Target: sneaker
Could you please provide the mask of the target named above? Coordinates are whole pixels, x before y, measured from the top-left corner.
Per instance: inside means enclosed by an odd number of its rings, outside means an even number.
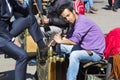
[[[96,11],[98,11],[95,7],[91,7],[91,10]]]

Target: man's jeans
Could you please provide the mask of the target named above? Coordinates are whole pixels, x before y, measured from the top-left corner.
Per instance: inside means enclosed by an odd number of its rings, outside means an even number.
[[[93,0],[84,0],[82,1],[87,2],[86,5],[86,10],[89,11],[90,11],[90,8],[94,6]]]
[[[80,62],[87,62],[91,61],[95,62],[100,60],[101,58],[98,54],[93,51],[92,50],[93,55],[90,56],[85,50],[80,50],[79,46],[67,45],[61,44],[60,47],[61,52],[66,53],[64,54],[69,54],[70,52],[69,63],[67,74],[67,79],[65,80],[76,80],[77,78],[77,76],[79,69]]]

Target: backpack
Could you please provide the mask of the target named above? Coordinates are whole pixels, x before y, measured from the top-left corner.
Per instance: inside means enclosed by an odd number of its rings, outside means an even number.
[[[75,10],[78,14],[85,14],[85,9],[83,1],[79,0],[75,0],[73,5]]]

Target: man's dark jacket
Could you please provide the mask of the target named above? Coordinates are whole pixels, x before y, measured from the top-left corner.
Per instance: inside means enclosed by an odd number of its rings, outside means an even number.
[[[8,6],[6,2],[6,0],[0,0],[0,42],[4,42],[4,39],[10,40],[13,39],[11,38],[15,36],[10,35],[8,28],[7,30],[8,26],[9,24],[10,26],[10,20],[14,14],[15,13],[23,14],[21,15],[24,17],[26,17],[28,15],[29,11],[27,7],[24,7],[20,4],[22,3],[17,2],[14,0],[8,0],[9,3],[12,9],[12,10],[10,13]],[[2,38],[3,36],[4,38],[5,39]]]
[[[48,9],[48,17],[50,20],[49,25],[53,25],[64,28],[64,27],[68,27],[68,23],[62,18],[57,14],[57,11],[61,5],[67,3],[69,1],[67,0],[56,0],[52,3],[51,4]]]

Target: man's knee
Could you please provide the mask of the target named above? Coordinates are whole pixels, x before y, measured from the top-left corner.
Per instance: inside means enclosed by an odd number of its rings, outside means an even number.
[[[19,60],[26,60],[27,62],[28,56],[26,53],[24,53],[19,56]]]
[[[83,59],[83,55],[85,55],[85,52],[82,50],[77,51],[76,49],[76,51],[72,51],[72,53],[70,55],[70,59],[74,59],[78,60],[78,61]]]
[[[34,15],[33,14],[29,14],[28,17],[28,18],[33,24],[36,20],[36,19]]]
[[[72,52],[70,55],[69,59],[73,61],[78,62],[80,61],[81,57],[79,56],[78,55],[76,52]]]

